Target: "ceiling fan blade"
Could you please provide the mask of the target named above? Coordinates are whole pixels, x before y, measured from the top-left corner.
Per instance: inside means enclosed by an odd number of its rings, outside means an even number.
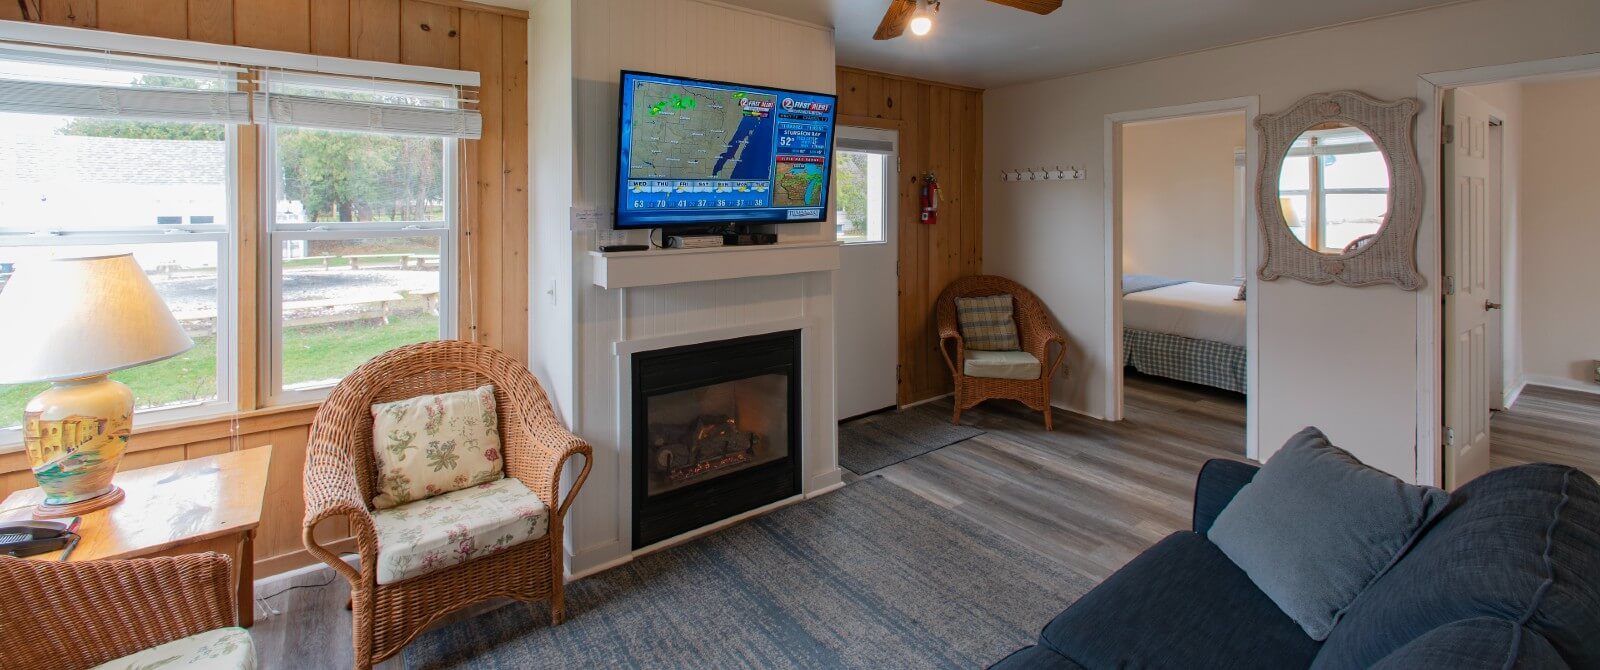
[[[874,40],[887,40],[900,36],[906,29],[916,9],[916,2],[912,0],[893,0],[873,36]]]
[[[1042,15],[1048,15],[1062,6],[1062,0],[989,0],[989,2],[1027,11]]]

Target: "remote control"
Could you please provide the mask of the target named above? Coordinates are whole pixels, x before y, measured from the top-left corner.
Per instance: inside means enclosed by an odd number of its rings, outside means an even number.
[[[649,249],[649,245],[633,244],[616,244],[612,245],[601,245],[598,251],[605,252],[617,252],[640,251],[644,251]]]

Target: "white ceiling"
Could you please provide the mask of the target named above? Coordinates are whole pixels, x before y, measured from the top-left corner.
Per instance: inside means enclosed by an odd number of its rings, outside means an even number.
[[[836,28],[837,64],[983,88],[1050,78],[1174,55],[1431,6],[1452,4],[1461,0],[1066,0],[1062,8],[1045,17],[980,0],[944,0],[933,32],[919,39],[908,32],[900,38],[881,42],[870,39],[891,0],[721,0],[736,5]]]

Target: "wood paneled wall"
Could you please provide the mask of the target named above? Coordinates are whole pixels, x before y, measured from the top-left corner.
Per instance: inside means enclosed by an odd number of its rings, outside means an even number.
[[[0,0],[0,18],[304,53],[477,71],[482,75],[478,106],[483,118],[483,139],[465,142],[461,160],[460,315],[460,336],[494,346],[525,362],[528,343],[528,264],[527,13],[455,0],[25,0]],[[311,563],[300,542],[303,511],[301,484],[308,427],[316,407],[255,409],[254,370],[243,370],[239,396],[246,411],[224,418],[137,430],[121,468],[131,469],[267,444],[274,446],[262,523],[255,546],[258,578]],[[241,280],[240,361],[255,361],[254,277],[258,203],[255,165],[257,134],[252,126],[239,131]],[[0,453],[0,497],[35,485],[22,452]],[[336,524],[325,524],[318,530],[333,542],[348,532]]]
[[[938,334],[932,311],[939,293],[954,279],[982,272],[982,91],[851,68],[838,68],[839,124],[898,129],[900,166],[899,211],[899,367],[898,402],[903,405],[947,393],[951,390],[950,374],[938,349]],[[920,223],[920,199],[924,175],[933,172],[940,187],[940,208],[935,226]]]

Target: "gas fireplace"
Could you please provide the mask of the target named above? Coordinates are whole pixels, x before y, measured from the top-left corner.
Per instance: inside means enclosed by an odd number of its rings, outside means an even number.
[[[633,547],[639,548],[800,493],[800,330],[670,348],[633,354]]]

